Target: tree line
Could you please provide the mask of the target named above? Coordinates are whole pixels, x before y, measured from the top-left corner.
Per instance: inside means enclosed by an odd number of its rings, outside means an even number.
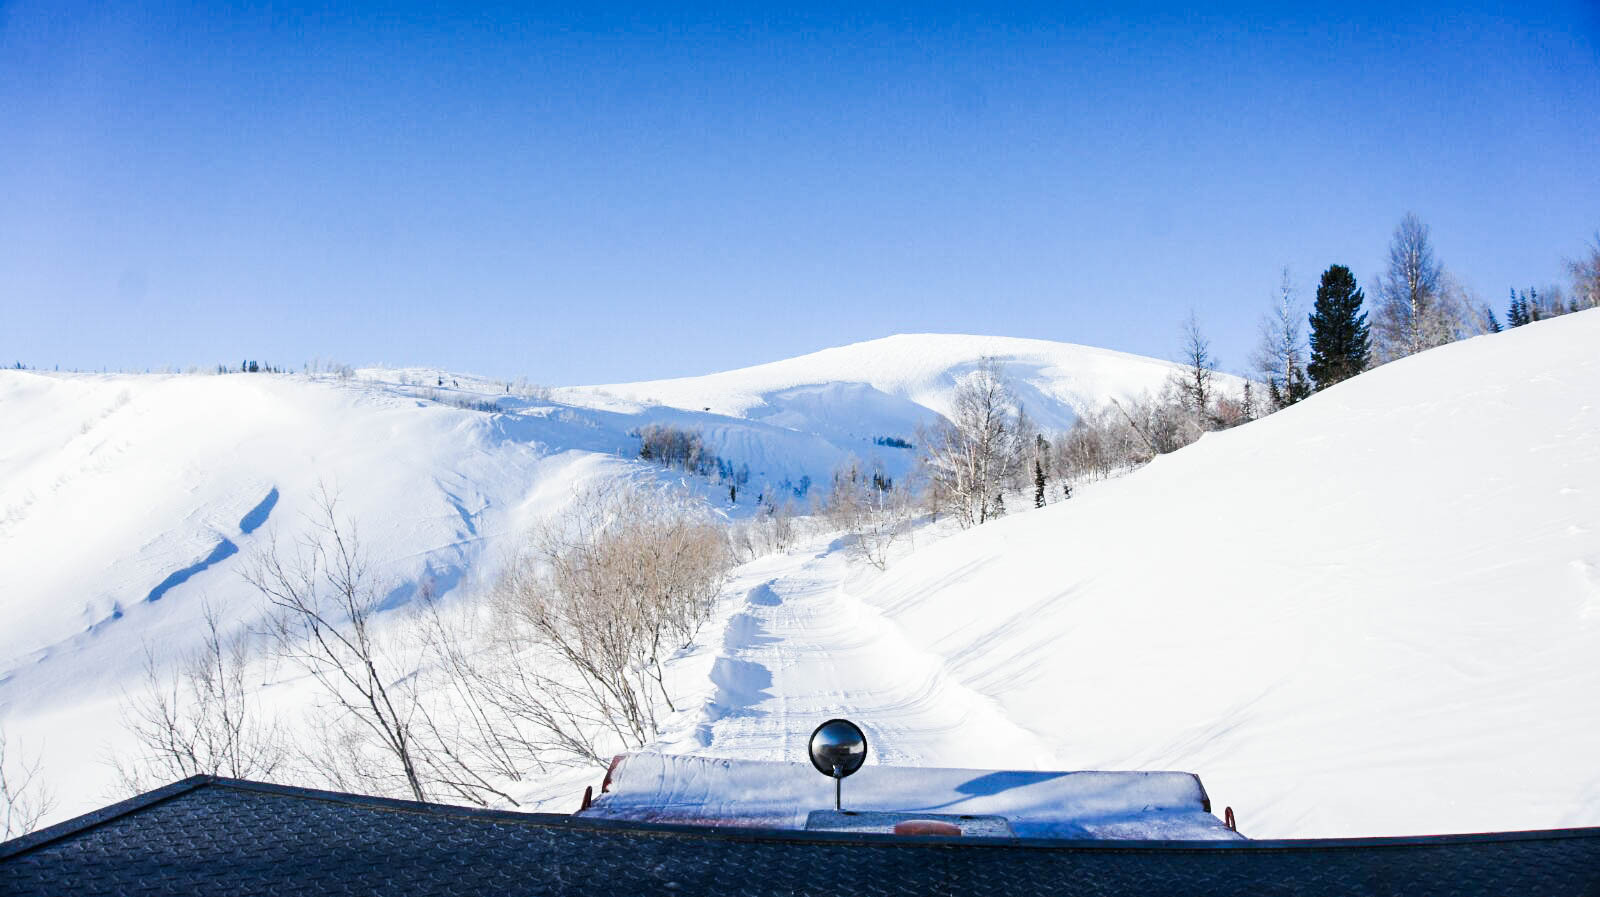
[[[1386,265],[1374,282],[1369,322],[1366,297],[1349,268],[1335,263],[1322,273],[1308,319],[1309,339],[1300,341],[1299,318],[1287,270],[1271,310],[1262,321],[1262,337],[1254,359],[1256,373],[1268,387],[1269,395],[1264,411],[1278,410],[1366,370],[1458,340],[1600,306],[1600,233],[1580,257],[1565,262],[1571,281],[1570,298],[1559,285],[1510,291],[1504,326],[1492,306],[1475,300],[1436,256],[1428,226],[1415,214],[1404,215],[1391,237]]]
[[[1405,215],[1391,237],[1386,265],[1371,285],[1372,301],[1349,266],[1333,263],[1321,273],[1310,313],[1302,311],[1286,269],[1261,321],[1259,343],[1251,360],[1253,375],[1237,394],[1218,386],[1216,360],[1194,312],[1182,325],[1178,369],[1160,391],[1132,400],[1111,399],[1104,408],[1084,410],[1067,433],[1043,434],[1031,424],[997,360],[987,360],[956,386],[950,412],[918,439],[925,506],[934,513],[950,512],[962,526],[979,525],[1005,513],[1007,495],[1026,498],[1030,485],[1035,506],[1071,496],[1072,484],[1109,477],[1194,442],[1205,432],[1230,428],[1280,410],[1373,368],[1453,341],[1600,306],[1600,234],[1580,258],[1568,261],[1570,296],[1557,287],[1512,291],[1503,326],[1492,307],[1475,301],[1437,258],[1428,227],[1414,214]]]

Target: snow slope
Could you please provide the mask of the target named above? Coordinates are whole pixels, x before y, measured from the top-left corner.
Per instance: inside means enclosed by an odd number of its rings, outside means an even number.
[[[1124,478],[1080,489],[1077,498],[935,541],[927,534],[883,575],[844,567],[834,547],[818,545],[750,572],[727,624],[698,729],[685,729],[667,748],[752,759],[801,760],[808,731],[828,715],[849,715],[865,726],[882,762],[911,765],[1076,769],[1177,769],[1199,773],[1217,805],[1233,805],[1250,837],[1386,835],[1600,825],[1600,503],[1600,312],[1586,312],[1452,345],[1372,371],[1272,417],[1205,439]]]
[[[1397,834],[1600,824],[1600,475],[1600,314],[1590,311],[1448,346],[1372,371],[1266,420],[1214,435],[1119,480],[1080,486],[1073,499],[961,533],[921,529],[884,574],[855,564],[830,534],[743,566],[730,582],[718,619],[672,669],[690,699],[666,721],[661,750],[757,760],[803,760],[806,735],[827,716],[853,716],[872,737],[872,764],[966,768],[1187,770],[1201,775],[1217,806],[1233,805],[1251,837]],[[828,353],[703,380],[557,391],[553,403],[496,395],[491,384],[453,377],[437,392],[416,389],[420,373],[368,372],[352,383],[288,377],[59,377],[0,373],[0,578],[0,719],[23,745],[41,741],[70,813],[104,801],[102,755],[115,735],[116,696],[136,671],[143,644],[183,648],[206,597],[242,621],[259,608],[238,581],[238,564],[270,534],[293,539],[319,480],[333,482],[394,580],[397,606],[424,580],[465,595],[532,518],[558,510],[576,482],[644,469],[630,460],[634,427],[658,419],[715,430],[726,456],[813,471],[938,404],[959,369],[994,349],[977,337],[963,361],[940,357],[942,338],[913,338],[900,352],[905,369],[880,375],[870,366],[888,350]],[[570,809],[587,779],[527,784],[520,794]],[[1070,419],[1072,387],[1056,385],[1029,411]],[[1095,387],[1137,391],[1140,374],[1125,371]],[[497,414],[448,406],[459,398],[497,403]]]
[[[636,461],[638,427],[656,421],[699,430],[719,455],[752,470],[741,504],[726,508],[726,492],[699,478],[687,478],[731,514],[747,513],[762,490],[801,491],[851,455],[879,455],[892,473],[908,468],[913,451],[873,445],[872,436],[912,437],[929,408],[899,399],[902,391],[934,406],[981,357],[1015,343],[1056,362],[1044,373],[1019,361],[1015,374],[1050,398],[1029,405],[1041,419],[1066,420],[1078,408],[1158,384],[1172,367],[1164,362],[1050,343],[939,336],[893,338],[807,358],[875,356],[874,377],[898,391],[893,396],[805,358],[782,364],[790,408],[808,412],[774,416],[633,401],[595,388],[557,390],[555,402],[469,376],[421,370],[364,370],[349,378],[284,375],[76,375],[0,370],[0,643],[0,722],[27,751],[45,750],[53,778],[67,780],[64,811],[79,810],[98,801],[107,772],[97,761],[115,731],[117,697],[136,682],[147,645],[165,659],[194,645],[204,604],[215,606],[229,627],[253,623],[265,609],[240,576],[250,556],[274,538],[287,545],[308,533],[318,491],[325,485],[353,518],[397,608],[424,586],[440,594],[472,595],[535,518],[556,512],[587,480],[624,475],[676,476]],[[775,381],[761,368],[674,382],[686,394],[769,394]]]
[[[1100,408],[1110,396],[1123,399],[1161,391],[1174,367],[1168,362],[1104,349],[1036,339],[944,334],[904,334],[825,350],[803,356],[707,376],[580,388],[563,392],[568,396],[662,405],[747,419],[829,436],[836,441],[867,440],[880,435],[911,435],[918,425],[950,411],[950,399],[959,378],[990,357],[1003,366],[1029,414],[1046,430],[1064,430],[1083,412]],[[1223,389],[1239,393],[1244,381],[1224,374],[1218,380]]]

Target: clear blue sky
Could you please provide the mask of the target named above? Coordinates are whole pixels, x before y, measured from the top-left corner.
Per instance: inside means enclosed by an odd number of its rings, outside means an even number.
[[[1290,266],[1306,300],[1327,263],[1345,263],[1369,284],[1399,217],[1413,209],[1432,227],[1439,259],[1481,297],[1503,307],[1508,287],[1565,281],[1561,265],[1600,230],[1600,7],[1592,2],[1339,8],[1336,16],[1288,15],[1272,5],[1196,15],[1158,5],[1114,14],[910,7],[767,14],[707,7],[591,14],[505,7],[316,7],[0,0],[0,358],[41,366],[138,368],[265,359],[296,366],[317,355],[358,364],[420,364],[563,384],[705,373],[902,331],[978,332],[1057,339],[1171,357],[1186,310],[1196,308],[1226,369],[1242,369],[1281,266]]]

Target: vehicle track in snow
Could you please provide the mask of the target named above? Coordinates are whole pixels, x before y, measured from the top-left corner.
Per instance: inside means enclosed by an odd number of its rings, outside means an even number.
[[[1057,755],[1040,737],[1006,717],[994,701],[950,677],[943,657],[912,647],[894,624],[850,593],[850,579],[865,574],[860,566],[852,564],[841,542],[818,542],[790,552],[791,562],[761,566],[759,575],[769,577],[743,588],[743,604],[727,619],[710,675],[714,687],[688,748],[704,754],[748,759],[805,762],[808,737],[817,724],[837,715],[850,718],[866,729],[871,747],[869,762],[922,766],[1044,768],[1052,766]]]

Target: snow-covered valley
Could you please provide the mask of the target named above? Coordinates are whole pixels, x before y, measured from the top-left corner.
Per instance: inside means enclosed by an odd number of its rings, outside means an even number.
[[[839,535],[822,532],[737,568],[697,643],[673,663],[685,702],[662,722],[660,750],[798,761],[811,728],[828,716],[851,716],[869,731],[876,763],[1030,769],[1180,769],[1197,773],[1252,837],[1395,834],[1600,824],[1600,516],[1600,313],[1583,313],[1437,349],[1365,374],[1273,416],[1205,438],[1122,478],[1080,486],[1073,498],[960,532],[947,520],[919,528],[882,571],[852,561]],[[172,655],[192,644],[206,603],[234,626],[256,625],[266,609],[240,573],[254,551],[303,533],[318,484],[332,487],[392,585],[386,605],[401,612],[420,588],[463,602],[476,601],[530,524],[561,511],[581,484],[631,474],[686,481],[733,519],[750,514],[756,494],[804,492],[850,455],[874,456],[900,477],[915,453],[877,440],[912,440],[984,355],[1005,363],[1030,414],[1048,430],[1067,427],[1077,414],[1161,387],[1173,368],[1164,362],[1056,343],[983,337],[901,336],[705,378],[552,390],[548,399],[455,374],[361,371],[356,377],[0,375],[0,724],[23,749],[39,752],[66,815],[103,803],[112,778],[101,759],[120,748],[117,703],[136,682],[147,645]],[[696,428],[719,457],[750,471],[744,498],[731,506],[723,486],[637,461],[638,430],[651,422]],[[567,810],[595,771],[528,784],[519,796]]]

